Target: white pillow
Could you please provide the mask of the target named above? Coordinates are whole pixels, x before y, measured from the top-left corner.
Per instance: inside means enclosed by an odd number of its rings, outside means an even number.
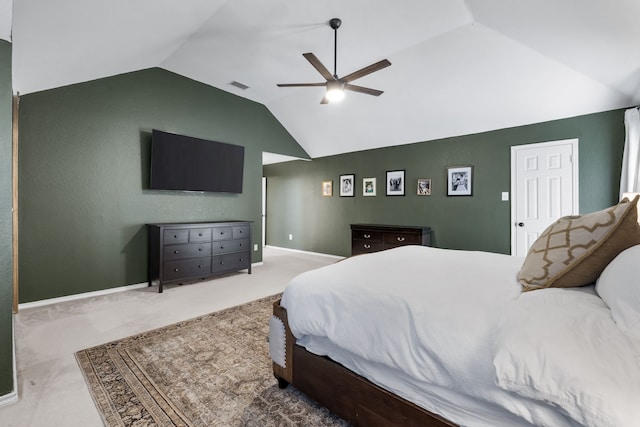
[[[631,335],[616,325],[604,301],[596,295],[580,288],[559,289],[551,288],[541,292],[525,292],[504,307],[497,325],[493,364],[496,374],[496,383],[500,388],[531,399],[545,402],[571,417],[577,425],[593,427],[638,427],[640,418],[640,364],[638,360],[640,340],[630,339]],[[514,406],[516,413],[524,417],[528,414],[518,406]],[[531,418],[532,425],[550,425]]]
[[[596,283],[596,291],[609,307],[613,318],[618,326],[626,331],[640,325],[640,245],[635,245],[623,251],[613,259],[603,271]]]

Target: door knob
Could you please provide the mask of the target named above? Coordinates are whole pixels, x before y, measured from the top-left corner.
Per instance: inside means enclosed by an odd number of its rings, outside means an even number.
[[[524,223],[522,222],[520,222],[516,224],[520,227],[524,227]]]

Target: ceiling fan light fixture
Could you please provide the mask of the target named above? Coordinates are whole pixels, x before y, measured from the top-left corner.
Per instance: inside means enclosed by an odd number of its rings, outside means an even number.
[[[383,91],[355,85],[350,82],[392,65],[387,59],[385,59],[377,62],[340,78],[337,73],[337,30],[340,26],[342,21],[338,18],[332,18],[329,23],[334,32],[334,70],[333,75],[312,52],[303,53],[303,56],[322,76],[327,81],[322,83],[297,83],[277,84],[278,87],[314,87],[323,86],[326,88],[326,92],[320,103],[325,104],[339,102],[345,97],[344,91],[348,90],[374,96],[380,96]]]
[[[327,86],[326,99],[330,102],[339,102],[344,99],[345,95],[344,90],[345,83],[338,81],[331,81],[327,82]]]

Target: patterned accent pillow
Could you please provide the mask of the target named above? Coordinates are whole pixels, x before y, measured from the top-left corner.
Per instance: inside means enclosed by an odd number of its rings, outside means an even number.
[[[526,257],[518,277],[524,291],[555,287],[576,287],[594,283],[607,265],[623,250],[640,243],[640,227],[638,220],[637,204],[640,196],[636,196],[632,202],[625,198],[617,205],[594,213],[578,216],[569,216],[561,218],[547,228],[532,245]]]

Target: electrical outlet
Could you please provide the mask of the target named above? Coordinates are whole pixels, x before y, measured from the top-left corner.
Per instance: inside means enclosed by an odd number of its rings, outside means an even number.
[[[293,240],[293,235],[291,234],[289,234],[289,240]]]

